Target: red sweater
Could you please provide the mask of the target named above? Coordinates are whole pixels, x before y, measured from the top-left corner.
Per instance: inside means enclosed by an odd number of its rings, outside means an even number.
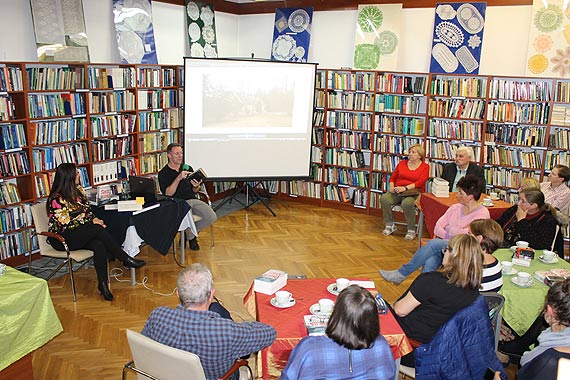
[[[410,170],[408,166],[408,160],[402,160],[397,166],[391,176],[389,182],[394,184],[394,186],[406,186],[414,183],[415,188],[421,189],[422,192],[425,191],[425,184],[429,177],[429,165],[423,161],[419,167],[414,170]]]

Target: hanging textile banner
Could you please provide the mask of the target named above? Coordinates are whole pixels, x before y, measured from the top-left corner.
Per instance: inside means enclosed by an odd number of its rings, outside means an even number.
[[[472,3],[437,3],[435,10],[435,18],[431,57],[430,73],[478,74],[479,70],[485,20],[486,2],[474,2]]]
[[[152,19],[152,11],[151,0],[113,0],[113,9],[115,29],[117,41],[122,63],[136,64],[140,63],[157,64],[158,62],[156,53]]]
[[[57,61],[68,61],[89,62],[88,42],[84,20],[82,0],[30,0],[36,43],[38,60],[42,62]]]
[[[301,62],[307,62],[309,49],[313,7],[305,7],[303,8],[277,8],[275,14],[273,41],[271,53],[271,59],[278,61]]]
[[[369,70],[396,70],[397,66],[400,31],[400,24],[402,9],[402,4],[378,4],[374,5],[359,5],[356,28],[354,56],[354,68]]]
[[[570,5],[564,8],[565,0],[550,0],[546,3],[541,0],[534,0],[533,5],[531,23],[530,27],[526,69],[526,76],[533,76],[562,77],[566,78],[570,77]]]
[[[187,17],[188,33],[190,44],[190,57],[198,57],[214,58],[218,57],[215,27],[215,20],[214,5],[191,1],[186,0],[186,13]]]

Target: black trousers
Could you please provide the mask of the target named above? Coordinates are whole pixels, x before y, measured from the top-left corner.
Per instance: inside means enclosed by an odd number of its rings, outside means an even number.
[[[83,225],[71,230],[66,231],[61,234],[65,239],[70,250],[87,249],[94,252],[94,264],[97,276],[99,282],[108,280],[107,275],[107,264],[109,259],[118,259],[122,261],[128,258],[128,256],[115,241],[105,228],[97,224],[92,223]],[[64,246],[57,240],[53,238],[47,238],[50,243],[56,250],[65,251]]]

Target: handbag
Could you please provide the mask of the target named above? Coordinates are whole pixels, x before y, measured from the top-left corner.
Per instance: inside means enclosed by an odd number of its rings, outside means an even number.
[[[399,193],[398,195],[405,197],[413,196],[417,196],[421,194],[421,190],[417,188],[412,188],[414,189],[409,189]]]

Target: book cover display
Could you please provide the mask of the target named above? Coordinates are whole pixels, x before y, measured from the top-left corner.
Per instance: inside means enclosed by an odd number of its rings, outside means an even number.
[[[218,58],[216,35],[215,20],[214,5],[191,1],[186,0],[186,14],[188,29],[188,33],[190,44],[190,57]]]
[[[273,31],[273,40],[271,54],[271,59],[278,61],[301,62],[307,62],[309,49],[313,11],[313,7],[307,7],[303,8],[277,8],[275,14],[275,19]]]
[[[439,3],[436,6],[431,56],[430,73],[478,74],[479,70],[485,20],[486,2],[474,2],[472,3]]]
[[[117,41],[122,63],[137,64],[141,63],[158,64],[155,44],[154,33],[152,19],[152,8],[150,0],[113,0],[113,6],[114,22]]]

